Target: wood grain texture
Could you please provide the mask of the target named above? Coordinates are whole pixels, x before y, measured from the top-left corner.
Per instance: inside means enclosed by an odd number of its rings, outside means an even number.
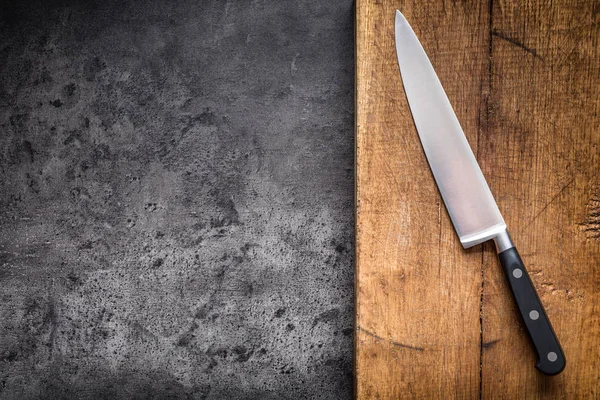
[[[600,7],[592,1],[463,3],[441,2],[395,2],[356,0],[356,305],[355,378],[357,398],[595,398],[600,396],[600,150],[598,22]],[[491,243],[464,251],[455,234],[428,167],[406,101],[396,61],[393,32],[395,9],[400,9],[408,19],[430,57],[498,203],[567,356],[567,369],[558,377],[546,378],[533,369],[535,359]]]

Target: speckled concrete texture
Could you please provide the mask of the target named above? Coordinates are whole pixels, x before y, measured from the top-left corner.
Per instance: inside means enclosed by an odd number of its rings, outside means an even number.
[[[249,399],[350,398],[352,394],[353,272],[353,7],[352,1],[146,1],[16,1],[0,9],[0,399],[119,399],[132,398]]]

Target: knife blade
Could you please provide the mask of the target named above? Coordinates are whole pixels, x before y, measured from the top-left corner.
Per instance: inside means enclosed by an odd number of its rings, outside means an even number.
[[[488,240],[494,240],[500,261],[517,305],[537,354],[536,368],[544,374],[553,375],[560,373],[565,368],[565,357],[559,342],[517,250],[510,237],[504,220],[437,75],[420,42],[402,13],[396,11],[395,28],[396,51],[405,93],[422,146],[440,193],[457,234],[464,248],[471,247]]]

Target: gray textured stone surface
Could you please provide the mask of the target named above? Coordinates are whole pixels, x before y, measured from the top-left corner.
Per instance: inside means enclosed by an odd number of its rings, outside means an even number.
[[[353,9],[352,1],[150,1],[142,2],[17,2],[2,5],[0,16],[0,398],[162,398],[350,398],[352,393],[353,259]]]

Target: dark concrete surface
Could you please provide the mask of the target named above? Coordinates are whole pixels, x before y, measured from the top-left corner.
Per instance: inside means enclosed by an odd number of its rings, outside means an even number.
[[[142,398],[246,399],[351,398],[352,390],[353,268],[353,1],[127,1],[18,1],[1,4],[0,17],[0,399],[101,399]]]

